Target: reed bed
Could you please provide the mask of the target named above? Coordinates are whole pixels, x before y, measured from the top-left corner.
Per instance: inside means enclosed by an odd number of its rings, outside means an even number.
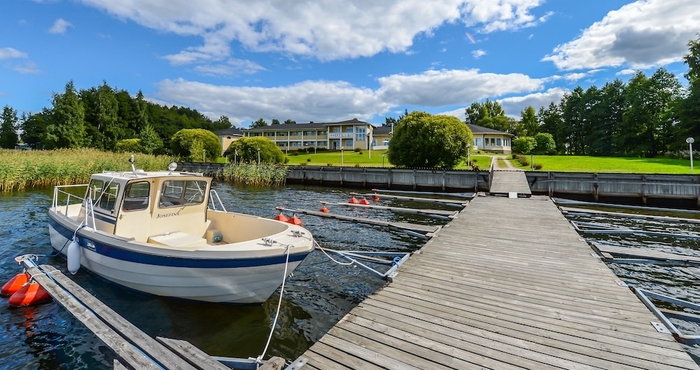
[[[218,174],[217,178],[226,181],[248,185],[261,186],[279,186],[285,183],[288,170],[287,166],[261,163],[262,164],[252,163],[233,163],[224,167],[222,171]]]
[[[106,170],[119,171],[130,171],[129,154],[121,153],[105,152],[93,149],[76,149],[42,150],[33,151],[0,149],[0,193],[9,193],[26,189],[85,183],[89,181],[91,174]],[[173,158],[165,156],[157,156],[135,153],[135,165],[137,169],[152,170],[165,170]]]

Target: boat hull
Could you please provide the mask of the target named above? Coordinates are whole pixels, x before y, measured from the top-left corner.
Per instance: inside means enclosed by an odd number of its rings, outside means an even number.
[[[49,231],[53,248],[65,256],[70,242],[75,232],[80,246],[80,265],[91,272],[112,282],[131,289],[155,295],[198,301],[239,304],[253,304],[265,302],[282,283],[286,265],[287,274],[291,273],[312,250],[313,246],[309,248],[295,248],[299,251],[289,253],[287,262],[287,253],[271,253],[254,256],[248,253],[237,257],[234,252],[208,253],[210,257],[187,251],[182,252],[169,250],[161,251],[151,248],[136,247],[127,240],[110,236],[104,233],[94,232],[90,229],[80,229],[78,224],[49,212]]]

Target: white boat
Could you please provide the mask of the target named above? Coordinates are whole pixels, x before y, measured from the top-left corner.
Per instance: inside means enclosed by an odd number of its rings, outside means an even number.
[[[82,267],[112,282],[131,289],[156,295],[200,301],[251,304],[265,302],[282,283],[284,277],[293,271],[314,248],[313,237],[308,230],[290,223],[238,213],[227,212],[215,191],[210,188],[212,179],[197,173],[175,172],[176,164],[172,163],[167,171],[148,172],[134,169],[132,156],[132,172],[105,172],[92,175],[89,184],[55,186],[52,206],[48,211],[51,243],[55,250],[66,256],[69,271],[73,273]]]

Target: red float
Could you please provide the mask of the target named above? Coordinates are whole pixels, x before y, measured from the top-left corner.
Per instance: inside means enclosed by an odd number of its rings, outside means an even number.
[[[15,276],[6,283],[5,283],[0,291],[0,295],[5,296],[10,296],[16,292],[24,285],[29,281],[30,275],[26,273],[20,273]]]
[[[329,211],[326,206],[327,203],[325,201],[321,201],[322,207],[320,210],[320,212],[326,213],[330,212]]]
[[[302,226],[302,221],[295,215],[294,215],[290,218],[289,218],[287,222],[291,224],[297,225],[298,226]]]
[[[42,304],[50,301],[51,297],[47,291],[38,283],[34,282],[31,282],[24,285],[16,292],[10,296],[8,302],[11,307],[22,307]]]
[[[370,203],[367,199],[363,197],[363,198],[359,203],[363,205],[369,205]]]

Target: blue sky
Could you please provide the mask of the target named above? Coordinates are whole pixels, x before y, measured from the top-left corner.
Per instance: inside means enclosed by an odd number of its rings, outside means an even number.
[[[154,103],[192,107],[214,119],[226,114],[234,125],[244,127],[258,119],[327,122],[356,118],[381,125],[387,116],[396,117],[407,109],[454,115],[464,120],[464,108],[486,98],[499,101],[509,115],[516,117],[529,105],[539,109],[576,87],[601,86],[617,77],[626,82],[637,69],[651,75],[659,66],[671,71],[685,85],[683,58],[689,41],[700,33],[700,7],[695,0],[585,0],[430,0],[293,0],[250,1],[238,0],[6,0],[0,13],[0,106],[8,105],[20,112],[36,112],[51,105],[52,93],[60,93],[71,79],[79,90],[97,86],[104,82],[135,95],[140,90]]]

